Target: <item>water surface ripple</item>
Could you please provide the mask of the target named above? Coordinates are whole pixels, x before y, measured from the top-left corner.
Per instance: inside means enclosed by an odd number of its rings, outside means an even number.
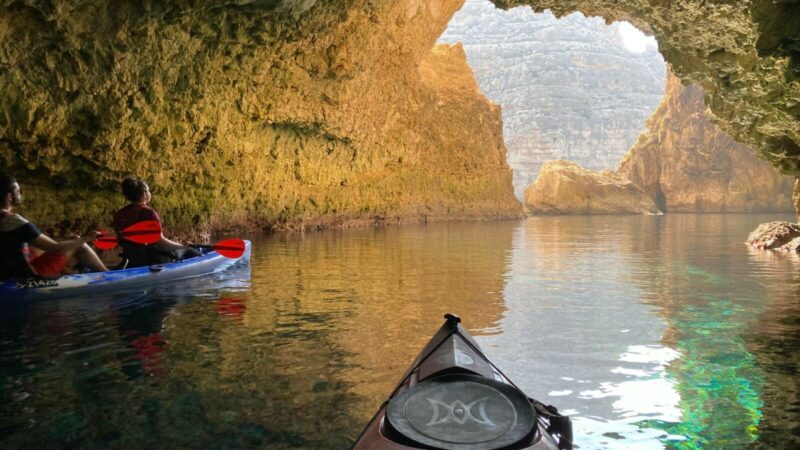
[[[121,294],[0,305],[0,447],[19,449],[62,448],[202,448],[347,449],[447,313],[456,311],[487,353],[526,393],[573,415],[576,445],[583,449],[800,448],[800,388],[796,382],[800,356],[800,257],[749,249],[742,241],[759,222],[793,218],[762,215],[669,215],[661,217],[552,217],[513,222],[440,224],[255,237],[252,267],[212,277]]]

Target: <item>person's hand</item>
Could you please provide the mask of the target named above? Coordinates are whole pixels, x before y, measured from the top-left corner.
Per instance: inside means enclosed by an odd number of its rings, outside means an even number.
[[[93,230],[91,230],[87,232],[85,237],[83,238],[84,242],[88,243],[92,242],[102,235],[102,234],[97,231]]]

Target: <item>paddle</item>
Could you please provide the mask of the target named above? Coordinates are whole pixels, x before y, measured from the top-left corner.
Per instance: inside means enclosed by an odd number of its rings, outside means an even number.
[[[233,259],[241,257],[245,250],[246,246],[244,241],[240,239],[228,239],[226,240],[220,241],[211,246],[196,245],[195,247],[211,248],[222,256]]]
[[[126,228],[118,235],[109,235],[101,232],[101,236],[95,240],[95,245],[98,249],[107,250],[113,249],[117,244],[119,239],[122,238],[135,243],[146,245],[156,243],[161,239],[162,231],[160,222],[153,220],[146,220],[134,224]]]

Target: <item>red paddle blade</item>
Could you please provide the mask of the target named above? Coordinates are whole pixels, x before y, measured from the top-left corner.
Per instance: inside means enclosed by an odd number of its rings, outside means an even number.
[[[160,222],[153,220],[148,220],[146,221],[142,221],[128,227],[121,232],[120,235],[129,241],[141,244],[153,244],[161,240],[162,230]]]
[[[115,248],[117,244],[117,240],[116,236],[110,235],[103,235],[98,237],[94,242],[95,247],[102,250],[109,250]]]
[[[242,256],[245,250],[245,242],[240,239],[227,239],[219,242],[212,246],[213,249],[221,255],[230,258],[238,258]]]

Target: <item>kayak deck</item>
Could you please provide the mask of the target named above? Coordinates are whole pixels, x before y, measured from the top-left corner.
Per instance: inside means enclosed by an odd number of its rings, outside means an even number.
[[[456,449],[473,450],[505,449],[558,450],[572,449],[571,423],[568,417],[560,415],[554,407],[545,405],[527,396],[508,379],[484,354],[472,337],[462,328],[458,316],[447,314],[445,323],[421,352],[390,396],[370,422],[354,445],[355,450]]]
[[[200,256],[172,263],[126,269],[63,276],[55,279],[33,279],[4,281],[0,286],[0,299],[58,297],[109,292],[202,276],[222,271],[236,265],[249,264],[251,249],[251,241],[245,241],[245,252],[238,258],[227,258],[214,251],[209,251]]]

